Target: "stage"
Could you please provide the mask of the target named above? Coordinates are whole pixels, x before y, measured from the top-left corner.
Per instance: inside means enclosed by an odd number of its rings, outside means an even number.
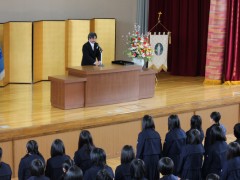
[[[93,136],[95,145],[105,149],[108,157],[114,158],[119,156],[122,146],[126,144],[130,144],[136,146],[137,135],[141,129],[141,118],[146,114],[152,115],[155,120],[156,129],[160,134],[163,140],[167,131],[167,117],[171,114],[178,114],[181,120],[182,129],[186,130],[189,129],[189,119],[194,114],[198,114],[202,116],[204,130],[210,126],[209,116],[212,111],[218,111],[222,114],[222,118],[221,122],[226,126],[228,135],[232,133],[234,124],[239,122],[240,86],[231,86],[221,85],[207,86],[203,85],[204,77],[191,77],[173,76],[166,73],[159,73],[157,78],[154,98],[146,99],[124,103],[94,107],[83,108],[68,110],[63,110],[52,107],[50,101],[50,81],[44,81],[34,84],[10,84],[0,89],[0,144],[4,149],[4,154],[3,158],[12,166],[16,175],[20,158],[25,154],[25,144],[30,139],[35,139],[38,141],[40,150],[46,159],[50,156],[50,148],[52,141],[56,138],[62,138],[66,147],[66,153],[73,157],[73,154],[77,147],[79,133],[81,129],[89,129]]]

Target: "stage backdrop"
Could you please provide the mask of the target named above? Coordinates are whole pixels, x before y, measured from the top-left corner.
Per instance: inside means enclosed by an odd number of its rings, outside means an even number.
[[[10,21],[31,21],[54,20],[81,19],[106,18],[112,18],[116,19],[116,59],[122,59],[126,58],[123,53],[125,47],[122,41],[122,36],[128,33],[132,29],[133,25],[136,21],[137,0],[99,0],[101,1],[93,0],[34,0],[2,0],[0,7],[0,23],[4,23]]]

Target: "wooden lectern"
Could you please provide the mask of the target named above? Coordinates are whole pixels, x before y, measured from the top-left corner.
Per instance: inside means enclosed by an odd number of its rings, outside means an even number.
[[[142,70],[142,67],[134,65],[125,66],[117,65],[109,65],[104,67],[92,66],[80,66],[68,68],[68,76],[63,78],[62,76],[50,76],[48,80],[51,80],[51,104],[56,107],[63,109],[70,109],[74,108],[85,107],[104,105],[138,100],[140,99],[153,97],[154,93],[155,81],[155,71],[150,69]],[[69,95],[65,93],[61,96],[58,92],[65,88],[67,85],[70,90]],[[72,100],[70,104],[68,99],[75,99],[71,96],[75,96],[76,101],[82,98],[81,103],[76,107],[76,103]],[[63,104],[59,105],[59,102],[68,102],[68,104]],[[83,91],[78,87],[83,85]],[[56,99],[56,93],[58,96]],[[78,90],[74,90],[78,88]],[[71,83],[67,82],[70,81]],[[75,85],[77,84],[80,86]]]

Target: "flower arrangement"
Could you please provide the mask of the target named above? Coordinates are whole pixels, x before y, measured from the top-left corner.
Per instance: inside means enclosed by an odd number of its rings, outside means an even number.
[[[143,59],[147,61],[148,61],[152,59],[153,51],[149,42],[149,40],[148,35],[144,35],[139,33],[140,31],[140,26],[135,24],[134,26],[134,30],[132,34],[129,32],[127,36],[126,34],[126,41],[127,39],[126,45],[127,43],[127,49],[125,53],[126,55],[132,59],[134,58]]]

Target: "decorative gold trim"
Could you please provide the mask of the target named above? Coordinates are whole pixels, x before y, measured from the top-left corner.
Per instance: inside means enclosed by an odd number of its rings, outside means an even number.
[[[167,67],[164,65],[163,64],[158,68],[153,64],[148,68],[153,69],[159,72],[163,70],[166,72],[167,72]]]
[[[226,81],[225,80],[224,85],[240,85],[240,81]]]
[[[221,80],[215,80],[209,79],[205,79],[203,83],[205,85],[218,85],[222,84]]]

